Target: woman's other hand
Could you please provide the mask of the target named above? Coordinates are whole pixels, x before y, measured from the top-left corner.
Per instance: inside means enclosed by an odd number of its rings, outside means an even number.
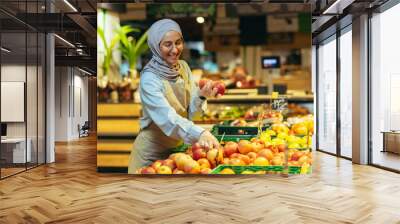
[[[217,139],[208,131],[204,131],[200,136],[198,142],[200,145],[201,146],[208,149],[214,148],[218,148],[219,147],[219,143]]]

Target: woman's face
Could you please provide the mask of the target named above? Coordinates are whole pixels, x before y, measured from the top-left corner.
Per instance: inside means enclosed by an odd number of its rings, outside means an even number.
[[[164,36],[160,43],[160,49],[162,58],[171,66],[176,65],[183,50],[183,40],[179,32],[173,31],[168,31]]]

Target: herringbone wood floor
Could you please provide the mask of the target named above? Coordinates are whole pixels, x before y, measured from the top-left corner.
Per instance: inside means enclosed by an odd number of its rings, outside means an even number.
[[[57,163],[43,166],[4,180],[0,181],[0,223],[153,223],[361,223],[400,223],[400,175],[366,166],[353,165],[348,161],[317,152],[313,175],[307,176],[296,176],[285,178],[280,176],[224,177],[138,177],[121,174],[101,174],[96,172],[96,147],[94,137],[77,142],[57,145]]]

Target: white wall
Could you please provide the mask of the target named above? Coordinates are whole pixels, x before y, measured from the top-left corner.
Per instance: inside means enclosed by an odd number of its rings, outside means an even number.
[[[75,68],[67,67],[56,67],[56,77],[55,108],[56,130],[55,141],[70,141],[79,138],[78,128],[78,124],[83,125],[85,121],[88,121],[88,78],[83,76],[84,74]]]

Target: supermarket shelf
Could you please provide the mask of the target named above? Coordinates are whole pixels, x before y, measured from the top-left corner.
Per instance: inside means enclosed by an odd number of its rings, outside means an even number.
[[[97,126],[98,130],[97,132],[98,136],[135,136],[139,133],[140,127],[139,120],[125,119],[99,119],[97,122]]]
[[[111,104],[98,104],[97,108],[97,112],[98,118],[136,118],[140,117],[141,111],[141,104],[113,104],[109,103]]]
[[[216,99],[210,99],[206,102],[211,103],[254,103],[267,102],[271,99],[271,95],[225,95],[221,97]],[[313,103],[314,99],[314,95],[310,95],[294,96],[288,95],[287,98],[289,103]]]
[[[107,154],[98,153],[97,156],[97,166],[100,167],[128,167],[130,153],[123,153],[125,154],[119,153],[111,154],[107,153]]]
[[[130,154],[133,144],[134,140],[98,140],[97,143],[97,151],[100,152],[129,152]]]

